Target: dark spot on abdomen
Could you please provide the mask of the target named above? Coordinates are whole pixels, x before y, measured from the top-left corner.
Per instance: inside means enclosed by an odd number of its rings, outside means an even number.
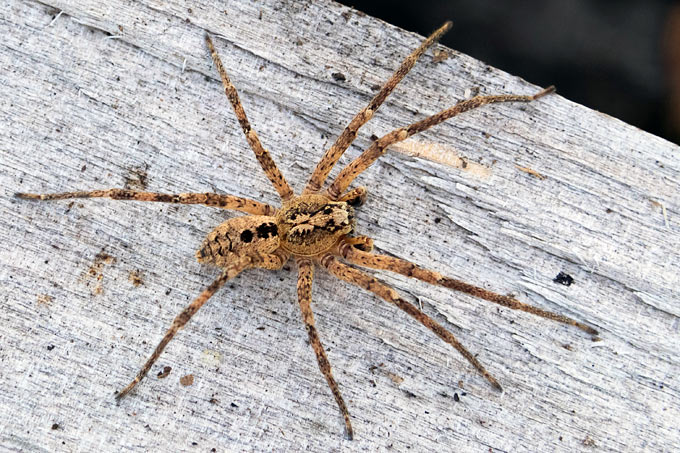
[[[240,240],[245,243],[249,243],[251,242],[253,238],[253,234],[252,231],[248,230],[244,230],[241,234],[240,236]]]
[[[273,237],[278,234],[278,229],[276,224],[272,222],[266,222],[268,223],[263,223],[259,225],[256,229],[257,234],[259,238],[264,238]]]

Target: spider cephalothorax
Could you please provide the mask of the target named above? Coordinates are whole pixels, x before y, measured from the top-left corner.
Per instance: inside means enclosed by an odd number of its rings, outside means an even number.
[[[282,248],[295,256],[315,256],[328,251],[336,245],[343,236],[351,232],[354,227],[354,209],[344,201],[334,202],[324,195],[313,194],[296,197],[283,205],[276,217]]]
[[[248,121],[235,88],[231,82],[209,37],[206,41],[228,97],[249,145],[284,203],[280,209],[247,198],[213,193],[166,194],[117,189],[49,194],[17,194],[20,198],[43,200],[104,197],[116,199],[205,205],[240,211],[251,215],[229,219],[208,234],[197,254],[198,261],[215,265],[223,269],[221,275],[211,284],[177,316],[156,348],[133,380],[116,397],[121,398],[127,394],[144,378],[168,343],[200,308],[226,282],[248,268],[280,269],[293,256],[298,266],[298,300],[304,322],[321,371],[324,375],[343,416],[348,437],[352,439],[353,433],[349,413],[331,371],[331,367],[315,326],[311,305],[311,290],[314,266],[321,266],[340,279],[369,291],[405,312],[457,350],[499,391],[502,387],[477,359],[445,328],[414,305],[401,297],[396,291],[355,266],[391,271],[429,283],[464,292],[497,304],[575,326],[593,335],[598,333],[592,327],[564,316],[547,311],[420,267],[407,261],[391,256],[371,253],[373,240],[365,236],[349,237],[354,227],[354,213],[351,206],[362,204],[367,192],[363,187],[347,190],[354,179],[380,157],[389,146],[438,124],[458,114],[487,104],[505,102],[531,102],[553,91],[552,87],[531,95],[504,95],[476,96],[405,127],[399,128],[374,141],[372,145],[342,170],[326,190],[321,189],[331,170],[356,137],[358,131],[371,117],[419,58],[452,25],[448,21],[406,59],[365,108],[356,115],[318,163],[302,195],[296,197]]]

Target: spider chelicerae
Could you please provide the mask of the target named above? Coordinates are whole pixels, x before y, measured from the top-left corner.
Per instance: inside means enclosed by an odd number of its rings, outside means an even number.
[[[326,189],[322,188],[331,170],[356,137],[359,129],[368,122],[379,107],[415,64],[419,57],[452,27],[448,21],[424,41],[417,50],[411,53],[367,105],[354,117],[318,163],[301,195],[295,194],[250,125],[236,90],[229,78],[209,36],[205,39],[229,100],[251,149],[282,200],[280,209],[243,197],[213,193],[190,193],[170,194],[114,189],[46,194],[16,193],[19,198],[35,200],[53,200],[75,198],[99,198],[189,204],[199,204],[244,212],[250,215],[229,219],[210,232],[196,254],[198,261],[222,268],[221,274],[176,317],[158,345],[133,380],[116,395],[117,400],[124,397],[143,379],[171,339],[214,294],[229,280],[249,268],[281,269],[289,259],[294,258],[298,267],[297,294],[303,321],[320,368],[344,418],[347,438],[354,438],[349,414],[316,329],[311,304],[312,279],[315,266],[321,266],[340,279],[364,289],[404,311],[462,354],[495,389],[502,390],[501,385],[469,351],[445,328],[414,305],[403,298],[392,288],[354,266],[391,271],[429,283],[464,292],[509,308],[520,310],[577,327],[590,334],[597,335],[597,331],[584,323],[521,302],[512,297],[501,295],[423,268],[403,259],[371,253],[373,242],[369,237],[354,235],[354,208],[363,204],[367,194],[365,187],[349,188],[354,179],[374,163],[392,145],[462,113],[491,103],[512,102],[531,102],[554,91],[552,86],[533,95],[507,95],[475,96],[412,124],[397,129],[375,140],[362,154],[347,165]]]

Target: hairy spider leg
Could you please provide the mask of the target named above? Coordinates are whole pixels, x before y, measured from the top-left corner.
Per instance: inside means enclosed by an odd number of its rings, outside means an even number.
[[[276,209],[269,205],[250,199],[231,195],[211,193],[190,193],[170,194],[150,192],[143,192],[124,189],[109,189],[105,190],[82,191],[44,194],[22,193],[15,193],[15,197],[32,200],[56,200],[76,198],[109,198],[115,200],[124,200],[188,204],[199,204],[226,209],[239,211],[255,215],[266,215],[270,216],[276,214]]]
[[[340,392],[338,385],[332,374],[331,366],[324,349],[315,326],[313,312],[311,307],[312,297],[313,265],[309,259],[304,259],[298,258],[297,261],[299,272],[297,287],[298,299],[302,315],[302,318],[309,336],[309,340],[317,359],[318,365],[328,384],[345,421],[346,433],[348,439],[353,440],[353,431],[348,410]]]
[[[210,36],[206,35],[205,39],[215,65],[220,75],[223,85],[225,93],[231,104],[248,143],[265,173],[284,202],[295,196],[293,191],[271,157],[270,153],[263,147],[256,132],[250,124],[238,95],[237,91],[230,79],[212,42]]]
[[[225,269],[217,279],[216,279],[178,315],[174,319],[170,327],[166,332],[162,339],[146,362],[132,381],[122,390],[116,395],[116,399],[119,400],[128,394],[146,375],[152,366],[156,361],[166,346],[172,339],[180,328],[182,328],[203,305],[229,280],[237,275],[249,266],[250,260],[245,260]]]
[[[421,55],[452,27],[452,22],[448,21],[433,33],[414,51],[407,57],[374,97],[351,121],[334,143],[326,152],[316,167],[308,182],[303,194],[318,192],[321,188],[333,167],[355,139],[360,128],[369,121],[375,112],[400,82],[414,66]]]
[[[347,202],[350,206],[357,207],[363,205],[366,199],[367,195],[367,190],[364,186],[360,186],[353,189],[349,191],[337,200]]]
[[[405,276],[465,293],[509,308],[526,312],[562,323],[574,326],[592,335],[598,335],[598,331],[591,327],[566,316],[547,311],[540,308],[523,303],[512,297],[501,295],[467,283],[462,281],[444,276],[437,272],[421,268],[415,264],[399,258],[383,255],[368,253],[359,249],[351,243],[345,242],[339,245],[338,249],[341,256],[351,263],[364,267],[394,272]]]
[[[415,306],[402,298],[395,290],[364,272],[340,262],[330,253],[320,259],[320,263],[336,277],[373,293],[384,300],[396,306],[407,313],[458,351],[472,365],[481,373],[495,389],[502,391],[502,387],[498,382],[470,352],[457,340],[453,334]]]
[[[368,168],[381,156],[385,153],[388,146],[401,141],[415,134],[422,132],[459,114],[491,103],[514,102],[530,102],[555,91],[553,85],[533,95],[503,95],[477,96],[459,102],[454,106],[407,126],[394,130],[375,141],[372,145],[343,169],[327,190],[327,195],[334,200],[338,199],[356,177]]]

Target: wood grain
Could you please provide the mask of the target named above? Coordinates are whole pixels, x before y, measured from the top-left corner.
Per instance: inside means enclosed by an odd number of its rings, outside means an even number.
[[[237,214],[207,207],[103,200],[36,202],[13,199],[13,192],[52,192],[119,187],[168,193],[217,191],[275,204],[278,197],[247,146],[202,39],[209,31],[262,141],[295,191],[300,193],[322,153],[422,38],[331,2],[243,1],[224,2],[51,0],[41,2],[6,0],[0,10],[0,167],[0,381],[0,446],[6,451],[488,451],[676,451],[680,448],[678,391],[680,202],[679,147],[554,94],[528,105],[499,105],[468,113],[411,139],[401,150],[392,150],[356,181],[370,189],[367,203],[357,211],[358,233],[373,237],[378,252],[395,254],[448,275],[589,323],[601,332],[602,341],[593,343],[584,332],[395,275],[378,275],[452,331],[499,380],[506,392],[498,394],[451,348],[397,309],[318,270],[312,291],[316,325],[353,419],[355,441],[343,440],[343,422],[310,348],[296,301],[295,264],[281,271],[249,270],[222,289],[174,339],[136,392],[117,406],[113,394],[133,377],[173,318],[220,272],[196,262],[194,256],[205,235],[224,219]],[[346,164],[370,144],[370,139],[436,112],[472,94],[533,94],[538,87],[454,51],[436,63],[431,50],[382,106],[340,163]],[[560,271],[575,279],[570,287],[552,282]],[[436,150],[450,154],[435,161],[422,158]],[[180,376],[194,375],[193,385],[182,385]]]

